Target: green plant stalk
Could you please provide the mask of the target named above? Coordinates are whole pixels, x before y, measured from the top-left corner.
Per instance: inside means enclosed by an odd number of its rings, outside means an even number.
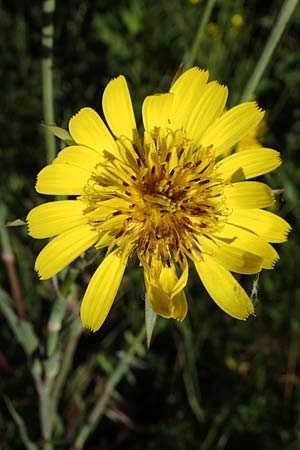
[[[61,288],[57,298],[53,306],[50,318],[48,324],[48,332],[46,350],[47,348],[47,358],[43,361],[37,360],[37,365],[32,367],[32,372],[39,398],[39,411],[42,434],[44,441],[43,446],[43,450],[52,450],[53,446],[52,441],[53,428],[57,411],[59,401],[63,386],[70,368],[74,354],[82,328],[80,321],[76,318],[71,326],[66,346],[63,355],[60,354],[59,341],[59,335],[66,308],[66,298],[78,274],[78,271],[70,271],[67,276]],[[43,367],[46,375],[42,378]]]
[[[247,101],[254,93],[256,89],[258,84],[261,79],[266,68],[281,37],[296,7],[300,0],[286,0],[283,4],[274,27],[268,39],[264,49],[258,62],[247,84],[241,97],[240,101]]]
[[[100,421],[105,412],[108,403],[116,387],[126,373],[134,359],[135,355],[146,335],[146,329],[144,325],[137,336],[133,341],[126,354],[119,362],[116,368],[107,381],[105,389],[103,393],[96,403],[88,419],[87,423],[83,425],[76,438],[75,443],[75,450],[82,450],[85,443],[93,431]]]
[[[71,325],[70,331],[68,337],[63,356],[59,372],[53,386],[51,398],[51,405],[52,417],[55,418],[59,402],[64,385],[72,364],[74,354],[76,350],[79,338],[83,331],[83,328],[79,318],[76,317]]]
[[[216,2],[216,0],[207,0],[207,2],[202,16],[199,25],[198,29],[193,42],[191,50],[186,61],[185,66],[186,69],[192,67],[195,62],[201,43],[204,32],[206,28],[212,12],[214,6]]]
[[[70,291],[77,276],[78,276],[79,270],[69,270],[65,280],[59,290],[58,295],[53,305],[50,318],[48,324],[48,330],[47,353],[47,358],[51,357],[57,349],[58,344],[59,334],[66,310],[66,298]]]
[[[51,313],[47,328],[47,357],[49,358],[54,355],[57,350],[58,346],[59,335],[61,328],[63,319],[65,315],[66,307],[66,300],[60,296],[58,296],[53,304]]]
[[[38,394],[39,402],[39,408],[40,424],[44,441],[43,446],[44,450],[52,450],[51,437],[51,422],[49,419],[49,402],[53,379],[49,378],[42,380],[40,371],[42,370],[40,361],[37,361],[37,364],[33,365],[32,369],[32,373],[35,383]]]
[[[55,0],[43,0],[43,7],[44,25],[42,29],[42,44],[43,48],[42,69],[43,104],[43,110],[44,122],[47,124],[54,125],[54,107],[53,84],[53,48],[54,32],[53,17],[55,9]],[[55,138],[53,134],[48,132],[45,129],[46,153],[47,162],[49,163],[55,158]]]

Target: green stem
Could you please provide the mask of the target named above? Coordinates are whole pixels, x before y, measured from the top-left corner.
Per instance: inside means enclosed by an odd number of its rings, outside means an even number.
[[[42,378],[42,370],[43,372],[41,361],[37,359],[34,363],[32,367],[32,373],[36,388],[38,393],[39,403],[39,409],[40,423],[42,435],[44,441],[43,446],[44,450],[48,449],[51,450],[51,447],[48,446],[51,445],[52,422],[49,418],[50,404],[50,394],[52,386],[52,379],[46,378],[44,381]]]
[[[146,335],[146,330],[144,325],[140,332],[133,341],[126,354],[119,362],[113,373],[111,375],[107,382],[103,393],[97,401],[88,419],[87,423],[84,424],[77,436],[75,442],[75,450],[82,450],[86,441],[100,421],[106,409],[108,403],[116,387],[126,373],[135,356],[135,355]]]
[[[42,44],[43,48],[42,69],[43,100],[43,108],[44,122],[47,124],[54,124],[53,77],[53,48],[54,32],[53,17],[55,9],[55,0],[44,0],[43,5],[44,25],[42,29]],[[48,164],[55,158],[55,137],[45,129],[46,150],[47,160]]]
[[[58,296],[55,301],[53,305],[50,317],[47,328],[47,357],[49,358],[54,355],[58,348],[59,335],[61,328],[63,319],[64,319],[66,308],[66,299]]]
[[[206,28],[212,12],[212,10],[216,2],[216,0],[207,0],[207,1],[203,14],[202,14],[198,29],[192,45],[192,47],[187,59],[185,66],[186,68],[190,68],[195,62],[199,49],[202,39],[204,32]]]
[[[241,101],[247,101],[255,91],[259,82],[260,81],[267,66],[278,43],[299,1],[300,0],[286,0],[283,4],[279,14],[275,25],[271,33],[263,51],[259,60],[247,84],[241,97]]]
[[[55,417],[57,411],[58,405],[64,385],[72,363],[74,354],[76,350],[78,341],[80,336],[83,331],[83,328],[79,318],[76,317],[73,322],[70,329],[61,364],[60,370],[56,379],[54,383],[52,392],[51,401],[51,409],[53,412],[53,417]]]

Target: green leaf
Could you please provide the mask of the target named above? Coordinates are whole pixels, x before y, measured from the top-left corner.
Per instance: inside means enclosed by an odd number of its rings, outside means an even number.
[[[39,342],[35,334],[31,323],[25,320],[19,318],[13,308],[13,301],[4,290],[0,289],[0,309],[2,313],[6,319],[10,327],[16,338],[24,350],[27,355],[31,355],[35,350],[38,346]]]
[[[153,330],[156,322],[157,316],[157,315],[153,310],[149,302],[148,303],[147,293],[145,296],[145,324],[146,328],[147,344],[147,348],[149,349],[151,341]]]
[[[42,124],[42,126],[68,145],[74,145],[75,143],[70,134],[66,129],[59,127],[54,125]]]

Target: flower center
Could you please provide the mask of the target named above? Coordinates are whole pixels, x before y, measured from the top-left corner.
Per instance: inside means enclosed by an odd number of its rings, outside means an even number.
[[[85,189],[84,197],[88,203],[86,211],[90,222],[99,232],[98,247],[107,246],[118,246],[123,249],[127,248],[129,253],[136,252],[143,266],[151,266],[152,257],[159,258],[163,266],[170,267],[171,261],[182,263],[186,256],[196,261],[201,257],[197,237],[215,231],[221,227],[228,214],[225,209],[223,192],[226,182],[218,177],[214,166],[215,160],[213,148],[199,148],[186,138],[182,130],[174,132],[156,127],[151,133],[145,133],[144,144],[135,146],[125,141],[118,141],[121,156],[107,155],[104,163],[97,166]]]

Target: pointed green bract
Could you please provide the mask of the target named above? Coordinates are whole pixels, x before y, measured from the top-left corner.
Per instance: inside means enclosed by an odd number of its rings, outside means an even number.
[[[145,324],[146,328],[147,344],[148,349],[149,349],[153,332],[156,323],[157,317],[157,315],[153,310],[149,302],[146,293],[145,298]]]
[[[53,125],[43,124],[41,125],[58,138],[64,142],[68,145],[72,145],[75,143],[70,134],[66,129]]]

